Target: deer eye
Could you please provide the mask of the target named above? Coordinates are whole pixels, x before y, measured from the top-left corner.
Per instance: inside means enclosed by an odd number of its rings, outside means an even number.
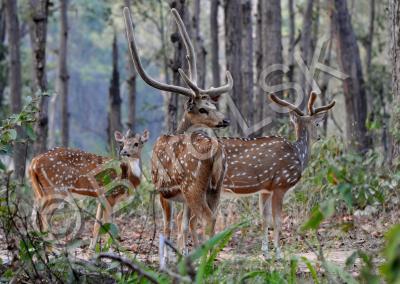
[[[319,127],[320,126],[319,123],[316,123],[316,126]]]
[[[139,144],[136,142],[135,144],[134,142],[134,147],[138,147]]]
[[[200,108],[199,111],[201,113],[208,114],[208,111],[206,109],[202,108]]]

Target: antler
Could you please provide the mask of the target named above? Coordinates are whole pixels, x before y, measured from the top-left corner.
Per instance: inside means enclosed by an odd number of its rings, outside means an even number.
[[[329,110],[330,109],[335,105],[335,101],[333,101],[329,104],[328,105],[313,109],[315,108],[313,106],[317,98],[317,96],[316,92],[312,91],[310,94],[307,106],[308,114],[309,115],[311,116],[320,112]],[[300,116],[305,116],[304,112],[294,105],[284,100],[280,99],[275,95],[271,94],[269,97],[271,100],[281,106],[289,108],[290,110],[295,112]]]
[[[142,65],[138,53],[134,33],[133,24],[130,11],[128,7],[123,8],[127,37],[132,60],[139,74],[146,83],[155,88],[165,91],[184,95],[190,97],[194,97],[203,94],[209,95],[211,97],[219,96],[220,95],[231,90],[233,86],[233,79],[229,71],[226,71],[227,83],[221,87],[215,88],[212,87],[206,91],[197,86],[197,69],[195,51],[184,24],[177,10],[173,9],[171,10],[176,22],[187,52],[186,60],[188,60],[189,70],[188,75],[181,69],[178,70],[183,80],[189,88],[162,83],[150,77],[145,71]]]
[[[272,94],[269,97],[271,100],[277,104],[288,108],[292,111],[296,112],[299,116],[304,116],[304,114],[299,108],[292,104],[284,100],[278,98],[276,95]]]
[[[336,102],[334,101],[333,101],[330,103],[328,105],[313,109],[315,108],[313,106],[315,102],[317,97],[317,93],[313,91],[310,94],[309,100],[308,103],[308,112],[310,116],[314,115],[320,112],[326,111],[330,109],[334,106]]]

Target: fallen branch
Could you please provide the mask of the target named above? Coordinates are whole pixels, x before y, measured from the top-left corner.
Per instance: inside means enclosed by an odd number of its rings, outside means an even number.
[[[97,257],[97,259],[102,259],[104,258],[109,259],[120,262],[122,264],[126,266],[131,270],[139,274],[139,276],[143,276],[144,277],[152,283],[159,283],[157,279],[152,276],[152,275],[145,271],[137,265],[127,258],[111,253],[100,253]]]

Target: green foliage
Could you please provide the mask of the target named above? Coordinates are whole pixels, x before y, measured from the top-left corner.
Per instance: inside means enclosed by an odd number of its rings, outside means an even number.
[[[381,266],[381,271],[384,277],[388,283],[400,283],[400,225],[397,225],[387,232],[385,237],[387,242],[386,248],[384,249],[383,253],[386,259],[385,263]]]
[[[327,200],[334,199],[337,209],[346,209],[349,211],[356,209],[362,209],[369,205],[375,205],[385,202],[385,198],[389,198],[391,192],[395,191],[399,183],[399,173],[390,173],[381,166],[382,158],[378,153],[371,150],[363,156],[353,153],[346,152],[345,147],[342,141],[336,137],[332,137],[314,145],[313,152],[309,165],[303,174],[302,180],[298,185],[291,198],[296,199],[294,203],[306,208],[313,208],[318,205]],[[318,216],[318,211],[312,213]]]
[[[40,96],[34,98],[30,97],[27,98],[27,102],[20,113],[17,114],[13,114],[1,122],[0,131],[0,152],[3,154],[8,154],[11,150],[11,144],[17,140],[17,128],[21,127],[27,135],[27,139],[33,140],[35,138],[32,127],[32,124],[35,120],[35,115],[37,111],[37,103],[40,98]]]

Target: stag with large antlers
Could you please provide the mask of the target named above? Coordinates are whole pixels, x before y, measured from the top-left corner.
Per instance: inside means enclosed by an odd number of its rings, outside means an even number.
[[[279,98],[274,95],[270,95],[270,99],[275,103],[289,110],[291,120],[295,128],[297,140],[293,143],[281,137],[274,136],[254,138],[220,138],[219,140],[224,146],[226,152],[227,166],[227,172],[223,184],[222,197],[241,197],[259,193],[260,212],[263,220],[263,229],[262,252],[265,257],[270,258],[268,229],[272,216],[274,229],[274,244],[276,252],[276,258],[280,258],[279,238],[281,226],[281,213],[284,194],[291,188],[297,184],[309,160],[312,142],[320,138],[317,134],[317,128],[325,118],[328,111],[335,105],[334,101],[325,106],[314,109],[314,104],[317,98],[316,92],[311,92],[307,107],[308,113],[306,114],[297,107],[290,103]],[[184,223],[191,218],[185,217],[181,228],[189,229],[189,223]],[[190,225],[193,239],[197,238],[194,226]],[[181,236],[186,237],[185,232],[180,232]],[[179,215],[178,223],[180,223],[179,219],[183,215]],[[190,213],[185,212],[183,216]]]
[[[138,134],[134,135],[129,129],[125,136],[116,130],[115,135],[115,139],[120,145],[120,154],[122,161],[115,161],[110,158],[96,155],[76,149],[62,148],[56,148],[33,158],[29,168],[29,172],[36,203],[38,206],[38,212],[34,212],[33,216],[39,219],[34,221],[39,223],[40,230],[47,230],[48,226],[48,213],[52,213],[57,202],[70,196],[79,197],[83,197],[87,196],[99,198],[99,202],[96,217],[96,221],[90,246],[92,250],[97,242],[100,227],[100,223],[104,224],[108,222],[111,216],[113,206],[127,194],[132,187],[136,188],[140,184],[141,174],[140,162],[142,149],[144,144],[149,139],[149,133],[146,129],[143,134]],[[101,178],[105,173],[113,182],[104,182]]]
[[[171,237],[169,223],[171,218],[169,209],[171,201],[184,202],[195,216],[204,221],[207,235],[211,236],[214,230],[216,210],[226,166],[224,151],[220,143],[206,134],[204,129],[226,127],[229,123],[218,110],[211,99],[231,90],[233,84],[233,80],[229,72],[226,72],[227,84],[222,86],[205,90],[197,87],[197,75],[196,58],[193,46],[185,28],[184,24],[177,11],[173,8],[171,11],[179,30],[182,40],[187,51],[188,73],[179,68],[180,74],[187,87],[171,85],[159,82],[150,77],[143,68],[137,50],[130,10],[126,6],[124,14],[128,41],[132,59],[138,73],[146,83],[155,88],[164,91],[182,95],[188,97],[182,120],[178,127],[176,135],[164,135],[160,136],[154,146],[152,160],[152,179],[160,195],[160,200],[164,210],[164,232],[167,238]]]

